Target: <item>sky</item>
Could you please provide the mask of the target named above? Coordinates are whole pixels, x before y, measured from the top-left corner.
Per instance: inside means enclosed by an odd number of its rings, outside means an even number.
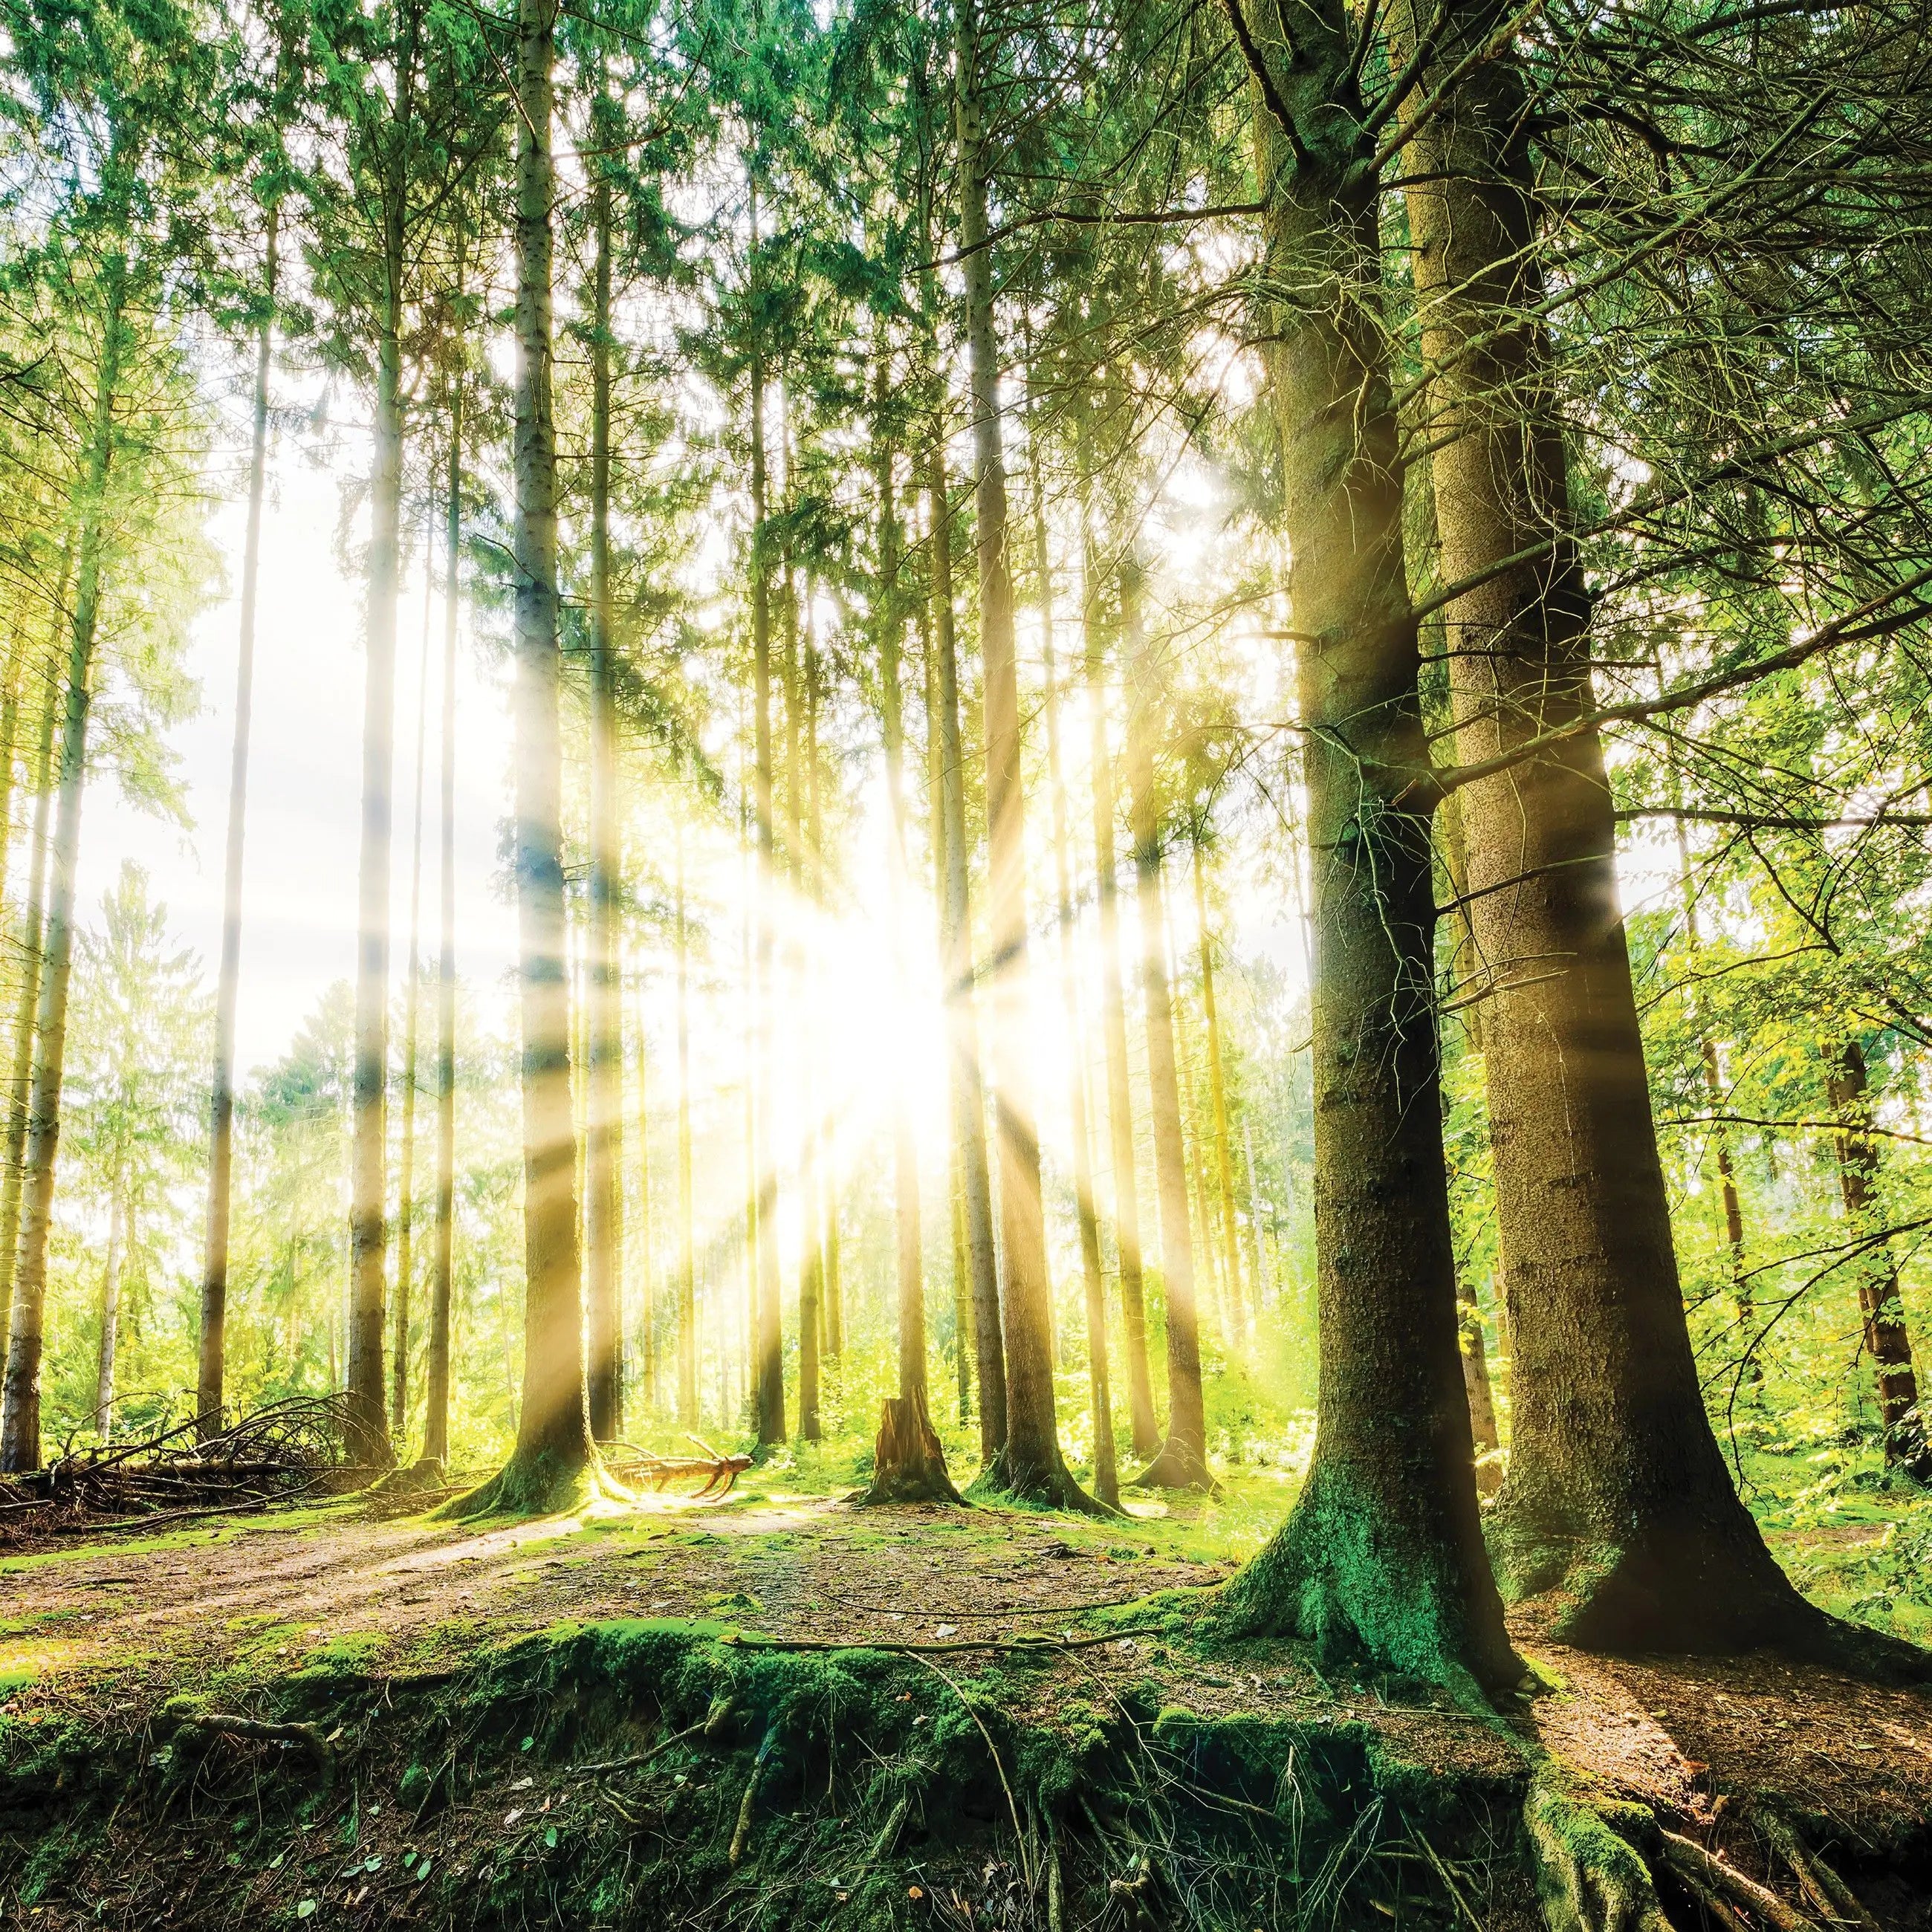
[[[238,1012],[237,1060],[242,1073],[277,1059],[328,985],[353,973],[364,674],[362,586],[339,568],[334,550],[341,476],[367,460],[353,443],[337,452],[340,470],[326,472],[286,437],[274,449],[271,493],[264,516],[244,875],[243,953]],[[199,951],[212,988],[219,950],[227,789],[233,724],[244,506],[235,501],[217,509],[211,532],[227,559],[227,594],[203,613],[194,627],[190,670],[202,683],[201,713],[171,733],[193,830],[188,832],[128,805],[110,782],[91,784],[85,802],[78,889],[81,922],[92,922],[124,858],[145,867],[176,938]],[[458,973],[481,995],[499,992],[514,955],[514,913],[498,882],[499,826],[508,806],[507,668],[482,661],[466,634],[459,645],[457,788]],[[419,568],[404,582],[399,631],[392,922],[397,980],[407,963],[410,839],[424,595]],[[436,940],[439,736],[442,619],[440,600],[432,609],[422,906],[424,957],[433,957]]]

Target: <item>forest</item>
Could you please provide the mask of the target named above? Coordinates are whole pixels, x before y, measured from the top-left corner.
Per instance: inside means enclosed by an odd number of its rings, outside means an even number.
[[[1921,1932],[1932,1924],[1932,1444],[1915,1360],[1932,1320],[1932,13],[1906,0],[0,0],[0,1922],[26,1928],[1246,1928],[1246,1932]]]

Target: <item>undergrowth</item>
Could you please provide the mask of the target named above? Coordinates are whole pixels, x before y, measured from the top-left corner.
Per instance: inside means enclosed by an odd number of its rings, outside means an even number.
[[[1064,1651],[951,1656],[770,1648],[722,1624],[644,1620],[561,1628],[429,1676],[383,1677],[367,1652],[313,1657],[302,1671],[174,1702],[141,1729],[116,1737],[97,1721],[0,1725],[0,1903],[49,1932],[86,1926],[264,1924],[700,1928],[1144,1926],[1312,1928],[1532,1922],[1534,1901],[1515,1852],[1520,1779],[1402,1760],[1368,1726],[1321,1719],[1204,1715],[1171,1701],[1172,1687],[1082,1671]],[[241,1708],[274,1736],[225,1733],[215,1720]]]

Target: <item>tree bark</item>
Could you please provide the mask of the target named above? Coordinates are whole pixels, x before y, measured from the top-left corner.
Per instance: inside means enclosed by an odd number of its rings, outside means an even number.
[[[895,452],[881,437],[875,481],[879,523],[878,672],[885,781],[889,812],[888,914],[896,969],[902,980],[909,971],[904,940],[909,836],[904,791],[903,706],[901,681],[903,616],[898,594],[898,534],[895,497]],[[921,1210],[916,1135],[908,1079],[902,1069],[894,1082],[893,1146],[896,1218],[898,1393],[924,1418],[929,1402]],[[875,415],[883,413],[889,379],[882,356],[874,386]]]
[[[51,878],[39,976],[33,1079],[27,1114],[17,1271],[10,1320],[3,1394],[0,1392],[0,1473],[18,1473],[40,1466],[40,1377],[47,1261],[59,1138],[76,873],[95,649],[101,599],[105,500],[115,442],[113,412],[125,345],[126,259],[117,252],[106,264],[102,333],[86,466],[76,494],[75,597],[61,718],[58,798],[51,850]]]
[[[1498,1574],[1513,1594],[1562,1588],[1557,1634],[1586,1648],[1726,1648],[1762,1641],[1816,1621],[1773,1561],[1732,1486],[1704,1408],[1682,1300],[1615,874],[1612,806],[1598,736],[1589,732],[1461,793],[1472,931],[1490,991],[1483,1022],[1505,1302],[1514,1340],[1512,1443],[1509,1468],[1489,1525]],[[1588,596],[1574,544],[1545,544],[1570,522],[1566,457],[1534,316],[1543,298],[1521,82],[1503,57],[1473,67],[1443,111],[1419,125],[1405,160],[1425,362],[1441,568],[1448,579],[1496,573],[1444,611],[1459,760],[1486,759],[1591,710]],[[1443,38],[1424,86],[1438,82],[1501,24],[1500,8],[1483,8]],[[1513,980],[1513,962],[1564,962]],[[1532,549],[1543,561],[1498,570],[1502,560]]]
[[[1119,1485],[1112,1408],[1104,1277],[1094,1182],[1087,1090],[1087,1073],[1072,900],[1069,814],[1060,746],[1058,682],[1052,641],[1053,626],[1044,516],[1035,479],[1046,676],[1044,709],[1053,815],[1063,1000],[1067,1030],[1070,1117],[1078,1226],[1082,1261],[1091,1410],[1095,1442],[1094,1489],[1098,1500],[1112,1507],[1119,1505]]]
[[[1144,1274],[1124,988],[1120,965],[1119,897],[1116,851],[1116,806],[1108,730],[1098,562],[1089,530],[1084,536],[1084,626],[1090,733],[1092,812],[1102,973],[1102,1031],[1107,1077],[1111,1160],[1132,1448],[1137,1456],[1151,1456],[1160,1445],[1147,1342]]]
[[[618,958],[620,806],[609,520],[611,463],[611,191],[608,172],[600,169],[591,190],[594,248],[590,339],[591,386],[590,516],[590,950],[586,1132],[585,1138],[586,1284],[588,1331],[587,1400],[592,1436],[604,1442],[622,1436],[624,1421],[619,1220],[622,1071]]]
[[[696,1313],[692,1091],[689,1016],[689,950],[683,814],[680,812],[675,822],[675,910],[676,1013],[678,1210],[679,1220],[677,1415],[681,1427],[695,1430],[700,1420],[698,1385],[699,1352]]]
[[[454,1280],[454,1202],[455,1133],[455,837],[456,699],[460,581],[461,452],[464,423],[464,393],[460,374],[453,385],[447,475],[440,784],[440,950],[437,985],[436,1158],[430,1333],[425,1370],[424,1462],[440,1464],[448,1460]]]
[[[1160,1219],[1166,1334],[1169,1414],[1168,1433],[1154,1461],[1133,1480],[1136,1486],[1211,1490],[1216,1486],[1206,1462],[1204,1412],[1185,1141],[1166,952],[1162,814],[1154,740],[1160,684],[1140,608],[1139,565],[1130,557],[1121,566],[1120,583],[1132,682],[1128,733],[1130,820],[1141,939],[1141,972]]]
[[[1244,1331],[1252,1334],[1253,1322],[1242,1279],[1222,1038],[1216,994],[1214,958],[1214,944],[1208,916],[1202,844],[1197,840],[1192,848],[1192,871],[1212,1120],[1211,1128],[1220,1213],[1222,1256],[1228,1289],[1230,1342]]]
[[[936,437],[926,446],[926,483],[932,545],[932,597],[939,712],[941,825],[945,853],[942,938],[955,1159],[958,1161],[979,1394],[982,1460],[989,1466],[1004,1444],[1007,1424],[1006,1375],[986,1135],[986,1097],[978,1028],[964,821],[963,742],[951,561],[951,514],[942,448]]]
[[[50,695],[43,694],[35,756],[35,803],[32,829],[28,892],[21,907],[16,942],[20,964],[14,1016],[7,1112],[4,1174],[0,1174],[0,1338],[9,1334],[15,1285],[23,1170],[40,984],[43,968],[50,828],[55,789],[52,783],[54,728],[60,710]],[[56,608],[65,602],[65,574]]]
[[[562,837],[554,429],[552,408],[552,211],[556,198],[552,143],[556,0],[518,0],[515,328],[518,345],[513,446],[515,482],[514,869],[518,898],[524,1193],[525,1362],[515,1450],[507,1468],[467,1505],[540,1510],[567,1498],[596,1459],[587,1417],[570,1067],[570,1034]]]
[[[389,1403],[391,1438],[399,1450],[406,1440],[415,1256],[416,1132],[421,1003],[420,917],[424,785],[426,764],[427,711],[430,639],[429,532],[424,530],[424,607],[419,675],[412,839],[408,953],[401,1076],[401,1115],[397,1222],[397,1286]]]
[[[1889,1240],[1879,1238],[1885,1224],[1878,1195],[1881,1157],[1870,1128],[1869,1073],[1862,1047],[1856,1039],[1847,1037],[1829,1049],[1826,1063],[1828,1099],[1840,1126],[1836,1146],[1841,1195],[1851,1232],[1870,1244],[1855,1262],[1865,1350],[1874,1364],[1886,1462],[1924,1482],[1932,1482],[1932,1449],[1920,1408],[1912,1346],[1904,1318],[1898,1260]]]
[[[350,1303],[345,1378],[351,1451],[359,1462],[379,1466],[394,1460],[386,1421],[384,1360],[387,1306],[387,1102],[394,703],[404,424],[402,362],[406,176],[400,163],[382,188],[382,285],[379,295],[365,636],[366,651],[350,1175]],[[392,118],[399,131],[410,119],[414,60],[412,11]]]
[[[1006,484],[988,225],[977,12],[970,0],[956,7],[955,112],[975,458],[988,832],[988,927],[992,970],[992,1048],[1004,1270],[1001,1297],[1006,1382],[1006,1438],[987,1476],[992,1487],[1048,1505],[1097,1510],[1066,1468],[1058,1441],[1054,1400],[1051,1300],[1038,1143],[1027,1063],[1028,983],[1024,791]]]
[[[1397,428],[1384,370],[1376,197],[1345,11],[1336,0],[1313,0],[1295,10],[1292,56],[1283,0],[1249,9],[1256,85],[1251,112],[1271,286],[1295,292],[1274,309],[1268,374],[1282,443],[1283,507],[1298,664],[1317,927],[1312,1017],[1319,1355],[1318,1432],[1309,1478],[1286,1526],[1230,1587],[1228,1610],[1237,1628],[1300,1632],[1325,1652],[1358,1652],[1415,1676],[1468,1691],[1517,1679],[1478,1525],[1469,1418],[1459,1355],[1432,991],[1434,896],[1428,824],[1400,801],[1426,754],[1418,692],[1419,654],[1404,571]]]
[[[770,1111],[773,1054],[771,1009],[774,960],[772,903],[777,884],[772,734],[772,680],[770,596],[766,548],[767,480],[764,423],[765,367],[754,299],[749,375],[751,391],[752,589],[753,631],[754,733],[753,802],[756,841],[758,921],[754,1010],[757,1040],[752,1156],[753,1168],[752,1238],[755,1257],[752,1348],[756,1432],[758,1447],[766,1450],[786,1439],[779,1272],[775,1222],[777,1183],[770,1143]],[[751,278],[754,295],[759,277],[759,192],[755,172],[748,184]]]
[[[211,1089],[209,1179],[197,1340],[196,1430],[202,1439],[220,1430],[224,1401],[225,1327],[232,1208],[235,1038],[239,980],[246,810],[262,528],[266,471],[268,389],[278,267],[279,202],[272,201],[266,212],[264,309],[257,330],[248,501],[240,591],[239,634],[224,878],[224,913],[216,1002],[215,1050]]]

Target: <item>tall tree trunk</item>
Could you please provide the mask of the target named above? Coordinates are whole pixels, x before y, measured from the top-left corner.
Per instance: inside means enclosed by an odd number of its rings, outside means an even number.
[[[677,814],[675,825],[676,1051],[678,1072],[677,1135],[679,1240],[678,1304],[678,1420],[682,1428],[693,1430],[699,1425],[699,1345],[696,1312],[691,1057],[689,1022],[689,951],[683,813]]]
[[[1127,1372],[1127,1420],[1136,1456],[1151,1456],[1160,1446],[1160,1426],[1154,1418],[1153,1372],[1147,1358],[1147,1293],[1141,1258],[1140,1183],[1134,1168],[1134,1100],[1127,1070],[1127,1006],[1120,980],[1120,878],[1114,861],[1114,760],[1107,742],[1107,687],[1102,653],[1099,568],[1094,544],[1082,518],[1084,608],[1094,816],[1094,877],[1100,916],[1100,1034],[1106,1057],[1108,1150],[1114,1172],[1114,1245],[1120,1263],[1120,1328]]]
[[[755,1281],[752,1348],[756,1432],[758,1447],[766,1450],[785,1439],[780,1279],[775,1212],[778,1188],[771,1144],[774,940],[772,904],[777,886],[772,729],[772,669],[766,522],[768,487],[764,418],[766,372],[754,300],[759,277],[759,191],[755,172],[749,182],[750,261],[754,310],[749,374],[751,393],[752,585],[754,670],[754,745],[753,799],[757,847],[757,965],[753,1000],[758,1037],[752,1148]]]
[[[346,1377],[352,1451],[364,1463],[382,1464],[394,1460],[385,1420],[383,1360],[387,1306],[386,1147],[394,695],[404,424],[402,363],[406,182],[400,171],[383,188],[382,288],[377,334],[368,590],[350,1190],[350,1286]],[[395,119],[406,122],[413,59],[406,56]]]
[[[895,1077],[893,1138],[897,1238],[898,1396],[884,1404],[868,1499],[881,1503],[958,1500],[930,1415],[921,1210],[916,1136],[906,1070],[901,1067]],[[874,398],[878,532],[878,594],[875,608],[884,758],[888,808],[887,910],[894,965],[902,981],[908,975],[905,905],[910,838],[904,788],[903,700],[901,680],[904,616],[898,590],[899,550],[895,451],[882,433],[890,384],[886,355],[882,347],[876,364]]]
[[[1111,1398],[1104,1277],[1094,1182],[1088,1102],[1086,1059],[1072,896],[1069,813],[1060,752],[1058,691],[1045,520],[1036,478],[1036,526],[1040,562],[1042,619],[1045,636],[1045,716],[1053,818],[1063,997],[1069,1053],[1069,1100],[1077,1216],[1083,1268],[1090,1400],[1095,1442],[1094,1492],[1102,1503],[1118,1507],[1119,1487]]]
[[[1474,1448],[1478,1457],[1478,1486],[1480,1494],[1492,1495],[1500,1483],[1502,1472],[1497,1459],[1500,1442],[1480,1309],[1473,1283],[1466,1274],[1459,1272],[1457,1286],[1459,1331],[1466,1393],[1469,1409]]]
[[[460,374],[453,385],[446,495],[440,786],[440,950],[437,987],[436,1159],[430,1334],[425,1371],[424,1461],[440,1464],[447,1462],[454,1283],[454,1203],[455,1131],[455,837],[456,694],[460,584],[461,458],[464,397]]]
[[[420,912],[431,602],[430,531],[424,529],[424,598],[418,694],[418,728],[414,775],[408,949],[402,1064],[397,1229],[397,1286],[389,1402],[391,1437],[399,1451],[406,1438],[415,1263],[416,1138],[421,1004]]]
[[[113,410],[124,352],[127,260],[118,253],[106,265],[103,324],[86,464],[76,494],[75,598],[62,710],[58,794],[51,851],[51,883],[41,950],[32,1085],[27,1112],[17,1271],[10,1321],[3,1394],[0,1392],[0,1473],[18,1473],[40,1467],[40,1376],[47,1262],[59,1135],[80,831],[100,598],[105,500],[115,440]]]
[[[975,466],[988,830],[988,934],[992,964],[992,1048],[1004,1270],[1001,1297],[1006,1382],[1006,1439],[988,1474],[993,1487],[1046,1504],[1096,1510],[1066,1469],[1058,1442],[1054,1398],[1051,1298],[1038,1143],[1028,1068],[1028,982],[1024,790],[1005,473],[987,205],[978,16],[972,0],[956,8],[955,112]]]
[[[1141,969],[1166,1306],[1169,1420],[1167,1436],[1154,1461],[1134,1480],[1137,1486],[1212,1489],[1215,1484],[1206,1463],[1204,1414],[1186,1151],[1170,986],[1167,968],[1162,819],[1154,740],[1160,683],[1142,616],[1139,563],[1129,556],[1119,571],[1131,680],[1128,732],[1130,813],[1141,938]]]
[[[601,167],[591,192],[594,242],[591,324],[590,926],[587,1100],[585,1168],[589,1414],[594,1439],[608,1442],[622,1435],[624,1424],[619,1216],[622,1080],[618,957],[620,817],[609,520],[611,455],[611,192],[608,175]]]
[[[196,1430],[202,1438],[220,1431],[224,1403],[225,1327],[232,1204],[235,1040],[239,980],[246,809],[261,538],[266,470],[268,394],[278,266],[279,203],[272,202],[267,211],[263,308],[257,334],[248,502],[240,592],[239,634],[224,867],[224,913],[216,1002],[215,1049],[211,1090],[209,1178],[197,1343]]]
[[[980,1396],[982,1462],[990,1465],[1005,1443],[1007,1426],[1006,1382],[986,1133],[986,1097],[977,1020],[964,814],[964,759],[951,562],[951,512],[942,446],[935,434],[926,448],[926,485],[931,534],[931,587],[939,712],[941,824],[946,862],[942,938],[954,1152],[960,1168],[961,1197]]]
[[[1252,1321],[1242,1278],[1223,1054],[1214,977],[1214,943],[1208,915],[1202,842],[1197,840],[1192,848],[1192,869],[1211,1114],[1211,1128],[1221,1221],[1222,1258],[1228,1288],[1230,1342],[1244,1329],[1252,1333]]]
[[[1613,804],[1595,733],[1468,788],[1460,798],[1473,931],[1492,988],[1483,1023],[1504,1294],[1514,1341],[1511,1459],[1489,1527],[1498,1574],[1513,1594],[1562,1588],[1557,1632],[1584,1647],[1661,1648],[1747,1644],[1820,1623],[1780,1570],[1733,1488],[1705,1409],[1683,1307],[1615,874]],[[1507,56],[1469,66],[1444,111],[1418,123],[1405,162],[1423,338],[1442,571],[1450,581],[1486,578],[1444,610],[1459,758],[1483,760],[1590,711],[1588,595],[1569,527],[1567,464],[1538,314],[1544,296],[1522,84]],[[1440,86],[1498,28],[1503,10],[1484,6],[1441,37],[1424,88]],[[1512,977],[1512,961],[1566,964]]]
[[[4,1164],[0,1172],[0,1339],[9,1334],[15,1284],[23,1171],[40,985],[44,968],[44,931],[46,915],[47,873],[54,788],[52,784],[54,728],[60,710],[49,694],[40,698],[40,719],[34,758],[35,802],[31,835],[28,890],[21,906],[16,937],[20,965],[13,1021],[11,1054],[8,1087]],[[65,573],[56,607],[64,604]]]
[[[646,1413],[655,1412],[658,1403],[658,1310],[656,1296],[648,1090],[649,1045],[641,991],[634,1016],[638,1205],[638,1248],[641,1305],[640,1311],[641,1401]],[[613,1246],[617,1257],[623,1255],[622,1193],[620,1186],[614,1205]],[[623,1342],[621,1321],[612,1340],[621,1360]],[[614,1048],[621,1054],[621,1040]]]
[[[843,1352],[843,1318],[838,1217],[836,1110],[826,1108],[819,1133],[817,1197],[809,1208],[814,1220],[812,1239],[820,1258],[818,1282],[823,1352],[836,1360]],[[819,730],[820,715],[825,694],[824,663],[814,628],[808,629],[806,656],[806,747],[808,820],[807,844],[813,903],[823,908],[827,897]]]
[[[111,1439],[120,1311],[120,1297],[126,1213],[122,1196],[124,1176],[118,1161],[110,1186],[110,1213],[107,1245],[102,1277],[94,1417],[95,1436],[104,1444]]]
[[[1898,1262],[1889,1240],[1882,1238],[1884,1221],[1878,1190],[1881,1156],[1870,1129],[1869,1074],[1862,1047],[1856,1039],[1847,1037],[1828,1050],[1826,1058],[1828,1096],[1840,1126],[1836,1148],[1841,1194],[1852,1235],[1868,1244],[1855,1261],[1864,1347],[1874,1364],[1886,1461],[1924,1482],[1932,1482],[1932,1448],[1919,1405],[1912,1346],[1904,1317]]]
[[[1469,1418],[1460,1361],[1432,993],[1434,896],[1428,822],[1400,801],[1426,754],[1418,695],[1419,655],[1404,568],[1397,428],[1384,369],[1372,136],[1362,130],[1348,23],[1339,0],[1313,0],[1295,10],[1292,44],[1284,0],[1265,0],[1248,10],[1256,173],[1263,186],[1270,281],[1296,298],[1275,308],[1268,373],[1282,445],[1284,532],[1289,552],[1310,847],[1315,857],[1316,950],[1312,1014],[1319,1360],[1317,1441],[1306,1483],[1286,1525],[1230,1588],[1230,1611],[1251,1629],[1296,1630],[1328,1652],[1358,1651],[1417,1677],[1462,1688],[1517,1679],[1479,1528]]]
[[[568,1496],[596,1457],[587,1420],[570,1069],[570,1025],[562,832],[554,430],[552,409],[551,215],[556,195],[552,150],[555,0],[518,0],[515,330],[519,346],[514,432],[516,584],[514,644],[515,872],[518,893],[524,1191],[525,1363],[516,1447],[509,1465],[467,1505],[542,1510]]]

